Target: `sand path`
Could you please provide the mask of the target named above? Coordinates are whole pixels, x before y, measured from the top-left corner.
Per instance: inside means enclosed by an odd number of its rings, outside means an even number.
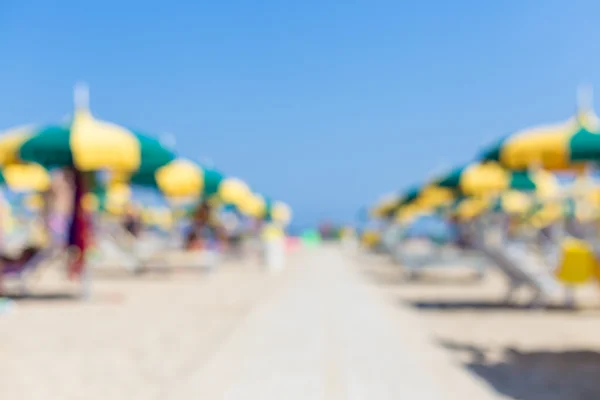
[[[52,302],[20,305],[17,314],[0,317],[0,398],[37,399],[262,399],[443,399],[488,398],[487,388],[451,361],[441,349],[430,342],[428,335],[412,312],[395,310],[377,293],[366,285],[352,262],[339,248],[325,246],[319,249],[306,250],[292,258],[288,270],[279,276],[269,276],[255,269],[230,266],[209,276],[168,281],[130,280],[97,282],[95,299],[88,303]],[[124,302],[111,301],[113,293],[126,293]]]

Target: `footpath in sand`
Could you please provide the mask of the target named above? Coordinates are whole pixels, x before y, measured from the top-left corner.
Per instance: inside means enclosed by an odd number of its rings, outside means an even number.
[[[324,246],[294,255],[287,270],[278,276],[269,276],[262,271],[231,267],[198,279],[162,281],[97,282],[97,299],[117,290],[126,296],[122,303],[106,304],[99,300],[84,304],[64,302],[23,304],[16,314],[0,317],[0,398],[28,399],[240,399],[281,400],[339,399],[374,400],[399,399],[488,399],[487,387],[449,360],[446,353],[429,342],[429,336],[412,313],[397,310],[361,281],[362,277],[339,248]]]
[[[212,399],[357,399],[473,399],[484,400],[490,398],[486,387],[448,359],[442,351],[429,342],[428,336],[411,312],[401,313],[387,309],[389,305],[363,285],[349,258],[345,258],[339,248],[326,246],[305,255],[302,263],[289,273],[286,283],[259,305],[201,368],[181,381],[171,398],[188,398],[193,394]]]

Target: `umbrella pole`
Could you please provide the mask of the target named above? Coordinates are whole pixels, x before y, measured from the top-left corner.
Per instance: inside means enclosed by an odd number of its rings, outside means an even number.
[[[72,220],[70,225],[68,247],[74,250],[70,258],[69,275],[71,279],[78,277],[81,279],[83,286],[83,296],[89,296],[89,275],[86,270],[86,251],[89,244],[89,220],[86,212],[83,206],[83,197],[86,192],[86,177],[83,172],[73,169],[73,175],[74,191]]]

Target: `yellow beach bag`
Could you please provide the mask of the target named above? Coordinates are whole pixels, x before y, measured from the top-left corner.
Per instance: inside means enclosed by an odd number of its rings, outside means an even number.
[[[596,274],[596,262],[594,253],[592,247],[586,241],[570,237],[563,240],[561,247],[562,253],[561,263],[556,271],[556,275],[557,279],[564,283],[573,285],[586,283],[592,279]]]

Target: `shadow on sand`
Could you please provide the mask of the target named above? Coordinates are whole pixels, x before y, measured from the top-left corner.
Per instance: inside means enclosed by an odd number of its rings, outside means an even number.
[[[512,348],[504,348],[495,354],[491,354],[489,350],[475,346],[453,342],[443,341],[442,346],[455,353],[460,352],[466,359],[464,365],[471,372],[485,381],[499,393],[512,399],[527,400],[596,400],[600,398],[600,353],[595,351],[581,350],[559,351],[522,351]]]
[[[58,302],[73,301],[78,299],[78,297],[72,294],[66,293],[42,293],[20,294],[15,294],[7,293],[6,297],[12,300],[19,302]]]
[[[373,285],[386,287],[400,285],[440,286],[465,286],[478,285],[481,281],[481,277],[474,273],[465,273],[458,275],[452,275],[440,273],[428,273],[424,271],[409,276],[401,267],[392,267],[384,271],[381,269],[364,269],[363,273]]]
[[[484,311],[486,312],[495,310],[502,311],[510,310],[521,311],[526,311],[537,310],[541,308],[532,307],[528,304],[518,303],[507,303],[500,300],[489,300],[485,301],[475,300],[456,300],[452,300],[420,301],[402,300],[402,303],[424,312],[431,311],[446,311],[450,312],[457,311]],[[573,311],[573,309],[560,305],[547,305],[542,308],[545,311]]]

